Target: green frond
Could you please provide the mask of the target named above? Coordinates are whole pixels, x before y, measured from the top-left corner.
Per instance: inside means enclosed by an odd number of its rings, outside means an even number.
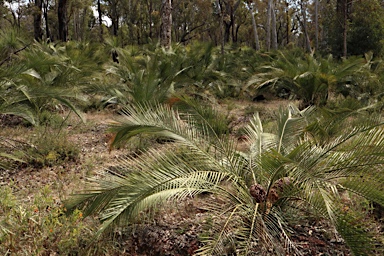
[[[148,106],[136,106],[127,107],[123,110],[124,118],[120,122],[113,125],[110,130],[117,134],[112,144],[114,146],[126,142],[131,138],[139,134],[154,134],[185,142],[190,141],[191,143],[194,139],[198,139],[202,133],[197,131],[194,127],[187,123],[179,120],[177,113],[165,105],[159,105],[154,109]]]
[[[211,194],[206,200],[204,209],[211,213],[212,221],[206,221],[209,225],[206,235],[202,237],[204,246],[198,250],[197,255],[222,255],[234,253],[245,255],[251,255],[256,252],[265,251],[271,246],[276,254],[292,253],[299,256],[300,252],[291,239],[288,221],[289,214],[306,214],[327,219],[330,224],[338,228],[352,250],[357,253],[369,248],[359,249],[359,245],[355,245],[356,241],[364,241],[363,229],[351,227],[344,223],[345,218],[340,192],[348,191],[383,205],[384,199],[382,171],[384,151],[384,131],[379,120],[348,129],[331,140],[320,143],[316,140],[316,133],[309,133],[308,125],[323,119],[312,119],[313,108],[308,108],[301,111],[293,106],[288,106],[287,110],[280,109],[276,133],[264,133],[259,115],[255,115],[246,129],[250,145],[250,152],[236,152],[234,141],[229,136],[216,134],[202,112],[183,112],[181,107],[177,110],[163,105],[136,105],[125,108],[122,120],[111,128],[116,134],[116,143],[125,142],[134,136],[141,134],[149,134],[171,138],[171,142],[158,149],[152,148],[136,156],[121,160],[118,165],[95,180],[94,189],[75,198],[71,207],[80,207],[86,214],[98,214],[103,222],[99,233],[120,224],[133,224],[150,210],[168,202],[181,200],[207,192]],[[252,185],[259,185],[265,196],[262,202],[251,191]]]
[[[349,213],[341,213],[337,220],[336,229],[350,249],[353,255],[371,255],[375,248],[376,242],[373,236],[370,232],[366,230],[368,228],[363,225],[365,224]]]

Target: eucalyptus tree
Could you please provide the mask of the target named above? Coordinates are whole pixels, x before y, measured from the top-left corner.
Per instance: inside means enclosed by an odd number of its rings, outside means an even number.
[[[349,33],[347,41],[348,45],[348,53],[351,55],[361,55],[370,51],[372,51],[375,55],[380,57],[383,53],[383,44],[382,39],[384,35],[384,10],[380,2],[376,0],[372,0],[368,1],[354,1],[353,6],[353,11],[350,16]]]
[[[186,1],[179,1],[173,2],[172,9],[172,13],[173,15],[172,20],[174,31],[176,41],[185,44],[191,41],[208,41],[208,40],[212,41],[213,39],[208,39],[209,32],[210,30],[218,32],[217,24],[219,24],[215,18],[209,10],[212,10],[212,4],[210,1],[198,0],[200,1],[192,0]]]
[[[256,51],[259,51],[260,49],[260,45],[258,33],[256,20],[254,16],[254,10],[258,11],[257,10],[257,8],[255,8],[256,3],[251,0],[247,0],[249,1],[246,1],[247,5],[247,7],[249,10],[250,15],[251,17],[252,23],[252,27],[254,35],[254,47]]]
[[[274,0],[268,0],[266,19],[266,42],[267,50],[273,49],[277,49],[277,39],[276,24],[276,20],[274,4]]]
[[[72,40],[81,41],[88,39],[87,37],[89,25],[90,17],[94,16],[93,12],[91,8],[92,1],[88,0],[82,0],[84,1],[76,0],[71,0],[68,5],[69,17],[69,26],[72,27],[70,35]]]
[[[66,0],[59,0],[58,3],[57,16],[58,14],[58,28],[59,40],[66,42],[68,38],[68,26],[67,24],[68,20],[67,13],[68,1]]]
[[[161,22],[160,41],[160,45],[166,49],[170,49],[171,45],[172,37],[172,1],[170,0],[162,0],[161,11]]]
[[[34,36],[35,40],[39,41],[42,40],[43,33],[42,28],[42,13],[43,1],[41,0],[35,0],[34,19]]]
[[[308,2],[303,0],[300,1],[300,6],[302,18],[302,20],[300,20],[301,25],[304,32],[305,40],[305,49],[308,51],[306,52],[311,52],[312,50],[312,48],[310,42],[309,34],[308,30],[307,17],[307,6]]]
[[[246,128],[249,150],[245,152],[236,151],[236,142],[226,135],[219,135],[212,130],[211,122],[200,116],[172,109],[168,105],[149,106],[131,106],[123,110],[123,118],[111,128],[116,134],[113,144],[125,143],[135,136],[147,134],[170,138],[172,142],[169,146],[151,148],[138,155],[127,157],[111,170],[103,171],[90,180],[92,187],[70,198],[66,205],[69,210],[79,207],[85,215],[98,214],[102,224],[97,234],[112,230],[118,225],[133,225],[141,221],[144,213],[159,206],[208,192],[213,195],[204,207],[212,216],[207,235],[200,237],[205,245],[196,251],[196,255],[224,255],[234,252],[241,255],[251,255],[270,252],[280,255],[292,254],[301,255],[300,250],[292,239],[289,216],[316,216],[327,219],[337,230],[355,255],[369,254],[373,251],[375,242],[363,227],[356,226],[357,219],[352,212],[343,210],[351,205],[340,199],[340,194],[347,191],[384,205],[383,176],[384,130],[380,121],[345,130],[329,142],[319,142],[312,139],[317,133],[306,134],[306,127],[316,119],[310,118],[314,109],[310,108],[300,111],[294,105],[280,110],[274,134],[264,132],[260,117],[256,114]]]

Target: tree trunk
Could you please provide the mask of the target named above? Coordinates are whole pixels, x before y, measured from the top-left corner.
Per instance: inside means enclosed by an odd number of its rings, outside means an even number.
[[[101,2],[102,1],[98,0],[97,3],[98,18],[99,26],[99,34],[100,42],[103,42],[103,34],[102,19]]]
[[[319,48],[319,31],[318,16],[319,0],[315,0],[315,47],[317,51]]]
[[[272,49],[277,50],[278,46],[277,41],[277,34],[276,17],[275,10],[273,1],[272,0],[271,13],[271,19],[272,17],[271,24],[272,42]]]
[[[285,1],[286,7],[286,34],[287,46],[290,42],[290,21],[289,8],[289,4],[287,0]]]
[[[43,36],[43,31],[41,26],[42,20],[42,4],[43,4],[42,0],[35,0],[34,18],[34,37],[36,41],[41,41]]]
[[[230,20],[232,27],[232,42],[235,43],[237,42],[237,36],[239,29],[240,25],[236,25],[235,18],[236,18],[235,13],[237,10],[241,2],[241,0],[239,0],[232,6],[230,6],[230,14],[231,22]]]
[[[223,5],[221,1],[222,0],[217,0],[217,5],[220,10],[220,31],[221,51],[221,55],[224,55],[225,37],[224,36],[224,14]]]
[[[162,0],[161,15],[161,29],[160,42],[161,46],[168,50],[171,46],[171,42],[172,22],[172,7],[171,0]]]
[[[268,51],[271,49],[271,28],[272,10],[272,1],[274,0],[268,0],[267,11],[266,31],[266,47]]]
[[[64,41],[64,42],[67,41],[68,30],[67,25],[67,0],[59,0],[58,3],[58,18],[59,36],[59,40]]]
[[[337,14],[342,33],[342,55],[345,59],[346,58],[348,53],[347,48],[347,35],[349,19],[349,16],[352,5],[352,0],[337,0]]]
[[[153,8],[153,4],[152,0],[149,1],[147,0],[148,16],[149,22],[148,26],[149,24],[149,34],[148,34],[150,39],[152,39],[153,34],[152,30],[153,24],[152,25],[153,21],[152,16]]]
[[[347,56],[347,24],[347,2],[346,0],[344,1],[343,14],[343,57],[346,58]]]
[[[253,3],[248,3],[248,8],[251,16],[253,32],[254,34],[254,47],[256,51],[259,51],[260,49],[259,37],[258,35],[257,26],[253,11],[254,5]]]
[[[300,19],[299,19],[303,29],[305,38],[305,47],[308,52],[310,52],[312,51],[311,47],[310,42],[308,31],[307,23],[306,12],[306,7],[305,3],[301,0],[300,4],[302,17],[302,23]]]
[[[117,36],[118,35],[119,23],[119,18],[117,9],[118,1],[119,0],[114,0],[110,2],[111,6],[111,17],[113,33],[113,36]]]
[[[43,4],[44,4],[43,9],[44,10],[43,13],[45,21],[46,38],[49,40],[51,40],[51,36],[48,23],[48,10],[49,0],[45,0]]]

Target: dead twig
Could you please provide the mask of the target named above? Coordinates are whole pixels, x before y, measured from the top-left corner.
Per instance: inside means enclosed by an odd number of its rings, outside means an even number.
[[[16,55],[20,52],[27,48],[30,44],[29,44],[27,45],[26,45],[23,47],[17,50],[12,53],[5,59],[0,62],[0,67],[5,63],[11,59],[12,55]]]

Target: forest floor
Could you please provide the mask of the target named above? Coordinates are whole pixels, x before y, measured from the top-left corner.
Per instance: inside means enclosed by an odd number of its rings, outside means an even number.
[[[29,166],[1,173],[0,178],[0,185],[12,184],[19,196],[24,198],[25,203],[33,202],[35,192],[45,186],[49,185],[57,204],[61,204],[70,194],[78,192],[83,188],[87,177],[94,175],[96,171],[105,169],[116,164],[117,159],[129,153],[129,148],[109,150],[109,144],[110,136],[107,130],[108,126],[117,116],[116,112],[103,110],[84,114],[86,122],[82,123],[74,116],[70,116],[68,124],[62,127],[68,135],[68,139],[80,149],[80,156],[75,162],[64,162],[58,165],[39,167]],[[190,255],[200,246],[199,236],[203,231],[203,226],[209,215],[199,207],[201,198],[192,198],[174,205],[169,205],[162,209],[151,224],[143,224],[132,229],[128,228],[116,231],[115,238],[122,255]],[[292,225],[292,238],[304,255],[351,255],[343,241],[324,219],[300,219],[298,215],[297,222]],[[255,102],[251,103],[237,102],[219,105],[223,111],[230,111],[230,116],[235,126],[241,126],[246,120],[249,113],[259,111],[262,118],[267,118],[275,113],[280,106],[285,106],[288,102],[280,101],[273,102]],[[1,128],[0,136],[6,135],[18,140],[27,141],[34,137],[38,136],[34,128],[9,125],[3,123]],[[382,229],[381,224],[377,221],[372,228]]]

